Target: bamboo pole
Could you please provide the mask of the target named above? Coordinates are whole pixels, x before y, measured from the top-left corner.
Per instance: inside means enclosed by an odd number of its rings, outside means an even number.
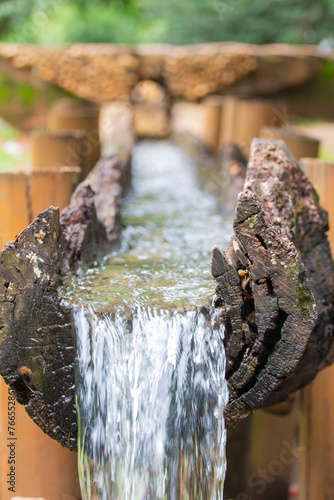
[[[69,132],[57,132],[57,133],[41,132],[35,133],[32,139],[32,164],[33,168],[44,168],[70,166],[83,166],[83,156],[82,152],[84,137],[84,133],[77,131],[73,131]]]
[[[77,130],[84,132],[84,140],[82,144],[80,152],[83,158],[83,177],[84,179],[96,164],[101,155],[101,147],[99,133],[99,111],[97,107],[91,103],[80,101],[73,99],[60,99],[55,104],[49,114],[47,121],[48,127],[51,132],[60,132]]]
[[[75,500],[81,498],[77,470],[77,454],[64,448],[58,443],[46,435],[42,431],[28,416],[23,406],[16,402],[14,411],[12,406],[8,407],[9,398],[8,387],[0,376],[0,402],[1,406],[0,419],[0,471],[1,475],[0,488],[0,500],[10,500],[14,497],[38,497],[50,500]],[[8,408],[15,413],[15,436],[9,436],[7,414]],[[7,481],[13,471],[16,474],[12,475],[14,492],[7,489],[13,487]],[[13,459],[15,455],[15,463],[9,464],[8,462],[11,450]],[[16,468],[10,470],[11,466]],[[11,447],[7,446],[12,443]]]
[[[0,173],[0,180],[0,246],[1,248],[9,241],[14,239],[16,235],[24,229],[30,223],[29,209],[28,186],[28,180],[25,173],[19,172],[21,173]]]
[[[44,169],[33,170],[30,175],[30,184],[31,210],[32,220],[41,212],[43,211],[51,205],[56,206],[61,210],[69,204],[71,196],[75,188],[78,184],[80,180],[81,168],[77,167],[60,167],[62,168]]]
[[[299,500],[331,500],[334,496],[334,365],[319,373],[313,383],[302,391],[303,402],[302,407],[301,444],[306,449],[301,462],[300,485],[300,495]],[[329,238],[333,254],[334,246],[334,198],[333,194],[334,178],[334,163],[325,162],[318,159],[307,159],[299,161],[318,192],[321,205],[328,211],[330,228],[329,233]]]
[[[272,139],[278,139],[283,140],[297,159],[308,157],[310,158],[314,158],[318,157],[320,143],[319,140],[296,132],[294,131],[276,127],[262,127],[259,136],[263,138]]]

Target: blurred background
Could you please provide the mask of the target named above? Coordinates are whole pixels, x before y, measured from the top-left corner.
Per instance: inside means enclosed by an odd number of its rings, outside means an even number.
[[[316,44],[327,50],[334,46],[334,0],[320,0],[316,2],[309,0],[251,0],[189,0],[161,2],[154,0],[97,0],[93,2],[82,0],[73,1],[65,0],[5,0],[0,3],[0,30],[1,40],[12,43],[34,43],[46,46],[77,42],[140,43],[164,43],[181,44],[223,41],[236,41],[257,44],[271,43]]]
[[[163,2],[156,0],[0,0],[0,232],[0,248],[28,225],[37,214],[52,204],[62,209],[69,204],[73,189],[93,168],[100,157],[115,153],[126,158],[138,138],[175,138],[192,153],[203,169],[206,184],[224,207],[233,210],[237,193],[242,189],[250,143],[253,137],[284,139],[298,160],[308,158],[304,168],[319,192],[321,204],[329,211],[330,226],[334,227],[334,62],[334,0],[168,0]],[[226,490],[229,500],[317,500],[334,498],[334,404],[334,366],[320,373],[314,383],[280,407],[258,412],[229,434]],[[23,406],[17,405],[17,433],[21,440],[17,495],[52,500],[80,500],[76,455],[45,435],[26,414]],[[7,387],[0,376],[0,446],[6,441],[5,428]],[[261,480],[263,471],[272,470],[264,490],[255,494],[249,479]],[[0,452],[0,476],[7,468],[6,456]],[[0,500],[11,500],[12,495],[1,485]],[[75,45],[95,43],[132,45],[127,47]],[[257,46],[213,44],[209,42],[240,42]],[[198,47],[172,47],[162,45],[206,44]],[[289,454],[289,462],[279,462],[282,453]],[[334,233],[333,228],[329,236],[333,251]],[[290,44],[265,47],[264,44]]]

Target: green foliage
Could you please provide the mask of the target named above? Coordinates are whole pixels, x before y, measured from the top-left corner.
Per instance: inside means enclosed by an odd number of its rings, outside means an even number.
[[[0,142],[9,140],[13,141],[17,140],[19,136],[19,132],[15,129],[0,119]]]
[[[22,169],[22,165],[29,165],[30,161],[29,155],[23,152],[23,153],[16,155],[12,154],[8,152],[2,148],[2,144],[9,142],[16,142],[20,135],[18,131],[0,119],[0,172],[10,172],[16,170],[20,168]]]
[[[5,172],[12,171],[19,168],[22,168],[22,165],[27,165],[31,162],[28,154],[22,153],[18,155],[14,155],[7,152],[1,147],[0,148],[0,172]],[[1,120],[0,121],[0,147],[4,143],[8,141],[15,142],[19,139],[19,134],[16,129],[15,129]]]
[[[30,157],[28,155],[24,154],[17,156],[7,153],[0,148],[0,172],[8,172],[12,171],[16,169],[22,169],[22,165],[29,165],[31,161]]]
[[[239,41],[258,44],[279,42],[294,43],[318,43],[325,39],[334,38],[334,0],[252,0],[169,0],[161,3],[156,0],[97,0],[93,2],[86,0],[71,1],[67,0],[5,0],[0,5],[0,32],[3,39],[19,42],[31,42],[45,45],[69,42],[109,42],[126,43],[163,42],[180,44],[210,41]]]
[[[28,2],[25,0],[3,0],[0,4],[0,35],[3,35],[18,30],[26,18],[30,16],[33,5],[33,2]]]
[[[334,152],[325,148],[321,147],[320,146],[319,157],[319,158],[325,161],[330,162],[334,162]]]

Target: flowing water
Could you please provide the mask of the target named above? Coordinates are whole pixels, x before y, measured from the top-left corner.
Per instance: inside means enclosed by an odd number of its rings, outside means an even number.
[[[215,199],[201,191],[197,186],[195,170],[190,160],[177,146],[169,142],[142,142],[135,148],[133,156],[133,189],[127,197],[123,209],[124,229],[120,248],[102,262],[89,269],[83,277],[68,286],[66,296],[79,303],[75,315],[78,346],[77,381],[77,402],[79,418],[79,470],[83,500],[139,499],[221,499],[225,472],[225,433],[223,413],[227,401],[223,329],[215,324],[214,313],[210,308],[215,284],[210,275],[210,249],[215,243],[225,248],[231,234],[231,216],[219,214]]]

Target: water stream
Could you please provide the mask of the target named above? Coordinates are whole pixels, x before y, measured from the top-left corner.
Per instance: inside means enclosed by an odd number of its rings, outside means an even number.
[[[223,413],[227,398],[223,341],[224,329],[215,325],[211,304],[214,286],[210,273],[210,251],[213,245],[226,246],[231,234],[231,214],[220,214],[214,198],[201,191],[197,185],[195,169],[190,160],[177,146],[170,142],[142,142],[135,149],[133,155],[133,188],[124,203],[123,216],[125,227],[120,248],[88,270],[83,277],[68,285],[66,296],[79,303],[75,315],[78,342],[77,399],[79,418],[79,470],[83,500],[222,499],[225,468],[225,431]]]

